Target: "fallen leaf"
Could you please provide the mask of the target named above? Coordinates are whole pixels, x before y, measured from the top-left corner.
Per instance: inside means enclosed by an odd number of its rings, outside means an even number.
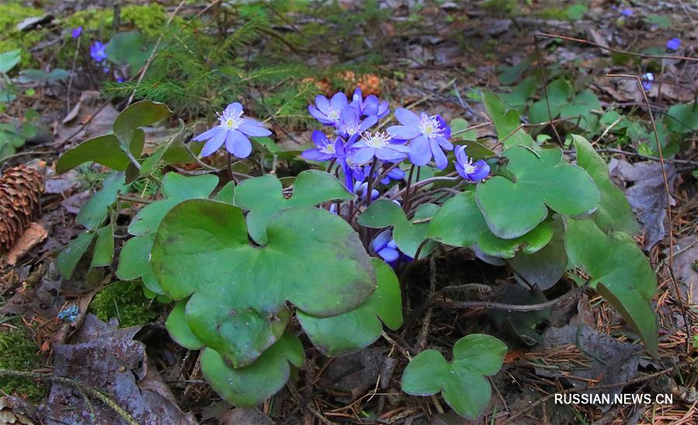
[[[645,237],[644,242],[644,250],[649,250],[666,236],[665,222],[667,215],[667,197],[660,163],[652,161],[640,162],[632,164],[624,160],[614,159],[609,162],[609,170],[611,177],[617,178],[623,183],[625,195],[643,228]],[[672,164],[665,164],[669,188],[669,193],[673,193],[674,183],[677,175],[675,168]],[[675,204],[673,198],[671,198],[671,205]]]
[[[219,425],[273,425],[274,421],[268,416],[256,408],[235,408],[223,413],[220,417]]]
[[[9,252],[7,252],[0,262],[12,266],[35,246],[47,238],[48,233],[46,229],[36,222],[32,222],[12,247]]]
[[[681,289],[684,297],[688,297],[689,304],[698,304],[698,235],[690,235],[681,238],[676,241],[674,247],[674,258],[673,265],[675,273],[681,284]]]

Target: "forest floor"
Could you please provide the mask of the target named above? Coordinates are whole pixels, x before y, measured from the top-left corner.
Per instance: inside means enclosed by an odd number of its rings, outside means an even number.
[[[509,278],[508,271],[482,262],[464,250],[444,250],[410,268],[404,295],[409,314],[401,331],[388,331],[370,348],[352,356],[328,359],[309,348],[305,369],[273,399],[256,409],[232,409],[203,380],[195,352],[183,350],[169,338],[163,324],[169,309],[129,289],[115,289],[113,267],[108,267],[97,277],[88,275],[88,265],[79,265],[73,278],[63,279],[54,264],[58,251],[82,230],[74,219],[104,177],[99,166],[59,175],[52,170],[59,155],[87,138],[106,133],[129,97],[113,89],[115,80],[124,80],[128,90],[140,81],[119,65],[103,72],[67,33],[83,21],[69,18],[88,7],[79,2],[39,1],[38,21],[30,24],[14,9],[0,19],[0,54],[13,42],[23,50],[18,69],[65,70],[69,78],[17,78],[17,72],[8,73],[17,89],[16,99],[1,104],[0,123],[22,131],[20,143],[0,131],[0,167],[4,170],[23,163],[40,169],[46,178],[40,215],[6,255],[0,273],[0,368],[32,372],[31,378],[0,378],[0,390],[10,396],[0,400],[0,418],[33,418],[38,423],[60,423],[60,409],[92,409],[97,424],[114,414],[102,398],[55,377],[70,377],[85,367],[96,377],[92,385],[122,375],[132,384],[98,389],[113,394],[124,391],[137,409],[158,409],[182,423],[221,424],[318,424],[341,423],[422,424],[698,424],[696,351],[698,346],[698,195],[698,113],[694,112],[698,91],[698,10],[691,1],[586,2],[489,0],[482,2],[387,0],[372,2],[347,0],[324,14],[316,10],[275,10],[274,2],[235,13],[215,2],[168,2],[155,24],[121,15],[121,31],[134,28],[155,35],[172,19],[201,19],[203,31],[228,35],[254,14],[263,13],[267,24],[237,50],[235,66],[245,72],[250,56],[263,55],[270,69],[278,62],[303,64],[315,71],[301,77],[285,74],[270,82],[262,80],[236,86],[240,99],[273,127],[282,150],[294,150],[310,141],[311,130],[304,107],[315,93],[352,92],[356,85],[397,105],[417,106],[447,119],[463,118],[482,144],[495,146],[497,135],[479,98],[483,89],[509,94],[507,104],[526,112],[550,90],[553,94],[565,86],[562,102],[599,116],[599,125],[585,135],[610,163],[611,175],[628,194],[643,230],[637,238],[656,272],[659,288],[653,304],[660,324],[659,357],[654,359],[633,339],[619,314],[591,290],[557,305],[541,320],[522,313],[494,313],[485,309],[423,308],[439,289],[457,282],[483,282],[495,288],[454,296],[451,300],[500,300],[497,284]],[[510,349],[501,372],[490,378],[494,391],[491,403],[481,418],[469,422],[454,414],[440,397],[409,397],[400,391],[400,377],[408,359],[427,347],[449,352],[457,336],[476,331],[492,334],[506,341]],[[605,393],[672,394],[672,402],[664,404],[556,404],[554,393],[575,393],[591,387]],[[658,121],[677,105],[693,105],[692,111],[681,116],[679,128],[668,126],[663,155],[657,155],[648,108]],[[567,120],[553,118],[526,126],[538,139],[557,141],[571,154],[564,137],[574,129]],[[210,118],[210,104],[173,98],[177,115],[190,124]],[[105,21],[84,30],[93,39],[112,30],[114,10],[107,1],[89,4],[101,13],[79,19]],[[296,174],[298,165],[277,156],[265,164],[280,176]],[[173,136],[171,131],[156,128],[147,130],[147,144]],[[556,286],[544,292],[547,299],[558,297],[565,289]],[[65,319],[68,306],[77,306],[75,322]],[[226,157],[212,156],[208,165],[223,166]],[[224,87],[204,89],[213,97]],[[648,83],[646,99],[637,84]],[[87,353],[65,348],[82,344]],[[680,39],[680,47],[666,46],[674,38]],[[587,89],[594,99],[578,97]],[[93,365],[91,355],[105,360]]]

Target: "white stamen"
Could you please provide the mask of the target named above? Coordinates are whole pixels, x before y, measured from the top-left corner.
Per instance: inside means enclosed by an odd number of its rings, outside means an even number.
[[[388,141],[392,138],[385,132],[377,132],[372,134],[369,132],[365,132],[362,137],[364,141],[369,147],[376,148],[382,148],[389,144]]]
[[[220,125],[225,128],[229,130],[237,130],[244,121],[241,117],[242,117],[244,111],[241,110],[237,112],[231,109],[230,110],[226,109],[223,114],[219,114]]]
[[[435,116],[427,117],[420,120],[419,128],[422,134],[428,138],[432,138],[438,136],[440,136],[442,131],[441,126],[439,122]]]
[[[321,147],[320,146],[320,151],[325,154],[335,154],[336,152],[336,150],[334,144],[330,142],[328,142],[328,143]]]
[[[327,115],[327,117],[333,120],[335,120],[339,119],[341,113],[333,108],[329,108],[330,111]]]

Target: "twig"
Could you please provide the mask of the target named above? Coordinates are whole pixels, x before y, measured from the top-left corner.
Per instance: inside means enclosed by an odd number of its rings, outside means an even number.
[[[546,105],[547,110],[549,118],[551,122],[551,126],[560,146],[564,146],[563,140],[558,132],[556,127],[554,123],[552,123],[554,117],[553,116],[551,110],[547,87],[548,83],[547,72],[546,72],[542,62],[542,56],[541,56],[538,44],[537,36],[534,33],[534,43],[539,69],[543,77],[543,86]]]
[[[485,301],[472,301],[450,302],[437,302],[433,305],[443,308],[457,309],[480,308],[484,308],[494,310],[500,310],[522,312],[538,311],[550,308],[561,302],[573,297],[588,288],[584,285],[573,289],[561,296],[552,300],[546,302],[535,304],[528,304],[524,305],[518,304],[509,304]]]
[[[675,291],[677,299],[684,321],[686,332],[685,342],[686,346],[686,354],[690,355],[691,349],[691,343],[690,338],[692,325],[688,315],[678,283],[673,271],[673,244],[674,246],[672,223],[671,196],[662,148],[653,114],[649,102],[648,98],[640,77],[636,75],[620,74],[606,74],[611,77],[635,79],[646,103],[655,138],[661,169],[667,205],[667,216],[670,227],[668,231],[669,235],[669,260],[668,267]]]
[[[660,162],[660,158],[649,156],[635,152],[625,151],[621,149],[607,148],[601,149],[594,149],[598,153],[604,153],[619,154],[623,155],[636,157],[647,160]],[[683,160],[671,158],[667,158],[663,160],[666,163],[672,163],[677,164],[688,165],[698,167],[698,161]],[[576,152],[573,150],[565,150],[565,154],[574,153]]]
[[[427,343],[427,338],[431,321],[433,308],[430,305],[427,309],[424,321],[421,330],[417,339],[416,350],[421,351],[426,347]],[[428,299],[433,298],[435,292],[436,284],[436,265],[434,257],[430,255],[429,259],[430,273],[430,281],[429,294]]]
[[[556,395],[569,394],[584,391],[608,389],[623,387],[647,381],[670,372],[674,370],[674,368],[668,368],[661,371],[626,381],[588,387],[576,387],[549,394],[543,397],[535,402],[507,419],[503,425],[507,425],[515,423],[515,420],[549,400]]]

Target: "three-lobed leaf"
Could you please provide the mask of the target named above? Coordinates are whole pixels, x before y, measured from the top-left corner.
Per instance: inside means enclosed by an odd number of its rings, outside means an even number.
[[[445,360],[442,354],[435,350],[426,350],[414,357],[405,370],[402,377],[402,390],[410,395],[427,396],[442,392],[445,401],[461,416],[472,419],[477,418],[489,402],[491,395],[491,385],[484,377],[497,373],[501,367],[507,350],[506,345],[495,337],[483,334],[470,334],[457,341],[453,349],[453,361],[450,363]]]
[[[593,212],[599,204],[600,194],[594,182],[587,172],[581,168],[563,161],[562,152],[559,148],[543,150],[537,153],[522,147],[515,147],[505,150],[503,154],[508,160],[507,170],[514,176],[514,182],[502,176],[496,176],[477,186],[476,200],[491,231],[500,238],[509,239],[521,236],[529,232],[548,217],[548,207],[561,214],[571,216],[581,216]]]
[[[250,245],[244,216],[240,208],[213,200],[193,199],[182,202],[169,211],[160,225],[151,254],[153,269],[165,293],[176,300],[192,296],[187,305],[187,320],[192,331],[206,346],[216,348],[234,367],[241,367],[251,362],[278,338],[288,320],[286,301],[290,302],[306,314],[317,317],[328,317],[348,312],[363,304],[376,287],[375,270],[356,233],[343,219],[326,211],[311,207],[291,207],[275,213],[266,228],[268,243],[262,247]]]
[[[494,123],[499,141],[506,147],[525,146],[532,148],[536,146],[531,136],[522,129],[519,113],[514,109],[507,110],[505,104],[498,96],[491,92],[487,91],[483,95],[483,102],[492,121]]]

